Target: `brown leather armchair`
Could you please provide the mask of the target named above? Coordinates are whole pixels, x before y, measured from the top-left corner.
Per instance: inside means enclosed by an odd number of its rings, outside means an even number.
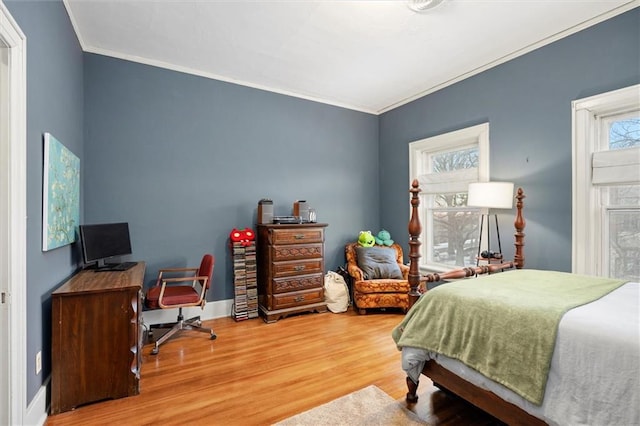
[[[352,279],[352,299],[354,303],[354,308],[361,314],[366,314],[367,309],[382,308],[400,308],[405,314],[409,307],[408,293],[410,288],[408,282],[409,266],[403,264],[403,252],[401,246],[395,243],[390,246],[383,246],[377,245],[369,249],[376,249],[367,251],[377,255],[384,254],[382,262],[387,270],[391,267],[396,273],[390,275],[385,273],[377,274],[377,268],[374,263],[372,272],[371,265],[363,264],[367,248],[361,247],[355,242],[346,245],[345,250],[348,272]],[[375,256],[367,260],[376,260]],[[359,253],[361,258],[358,258]]]

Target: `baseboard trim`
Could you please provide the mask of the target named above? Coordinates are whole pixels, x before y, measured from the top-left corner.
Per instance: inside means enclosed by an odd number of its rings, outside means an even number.
[[[48,416],[47,397],[47,391],[51,376],[49,375],[32,400],[29,404],[23,416],[23,424],[26,425],[41,426],[45,424]]]
[[[233,298],[225,300],[210,302],[205,305],[204,309],[197,308],[183,308],[183,314],[185,318],[190,318],[196,316],[200,316],[203,321],[219,318],[231,316],[232,314]],[[157,324],[174,322],[176,319],[176,310],[172,309],[159,309],[153,310],[143,311],[142,315],[144,325],[147,326],[153,324]]]

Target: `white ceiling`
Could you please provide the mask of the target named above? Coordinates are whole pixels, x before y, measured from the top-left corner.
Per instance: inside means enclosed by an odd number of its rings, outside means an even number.
[[[409,9],[405,0],[382,1],[308,0],[63,0],[82,46],[86,51],[144,63],[376,114],[386,111],[476,73],[639,5],[639,0],[448,0],[428,12],[416,13]]]

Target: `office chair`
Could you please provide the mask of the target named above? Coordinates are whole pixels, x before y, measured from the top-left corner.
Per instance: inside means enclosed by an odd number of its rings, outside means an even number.
[[[156,284],[148,289],[145,299],[145,305],[151,309],[179,309],[177,322],[173,323],[150,325],[150,335],[154,329],[170,329],[155,342],[155,347],[150,354],[156,355],[159,351],[159,346],[181,330],[192,330],[209,333],[211,340],[215,340],[217,336],[211,329],[203,327],[199,316],[184,320],[182,312],[182,307],[190,307],[199,306],[203,309],[206,303],[206,293],[211,284],[212,275],[215,261],[214,256],[206,253],[203,257],[199,268],[170,268],[160,269]],[[169,277],[165,275],[172,275],[175,277]]]

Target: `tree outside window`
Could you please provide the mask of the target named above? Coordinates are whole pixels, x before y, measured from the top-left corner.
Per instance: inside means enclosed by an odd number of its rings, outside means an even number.
[[[454,193],[439,193],[432,195],[433,231],[432,237],[433,249],[431,261],[437,264],[460,267],[475,265],[475,256],[477,247],[479,212],[477,208],[467,208],[467,192],[456,192]],[[446,152],[433,155],[432,162],[433,173],[443,173],[478,167],[478,147]]]
[[[468,185],[473,182],[488,181],[489,173],[489,123],[478,125],[409,143],[411,180],[416,177],[420,184],[421,208],[419,212],[423,226],[421,238],[421,253],[420,264],[421,268],[432,271],[442,271],[459,267],[475,265],[479,234],[478,228],[481,209],[467,206],[467,197]]]

